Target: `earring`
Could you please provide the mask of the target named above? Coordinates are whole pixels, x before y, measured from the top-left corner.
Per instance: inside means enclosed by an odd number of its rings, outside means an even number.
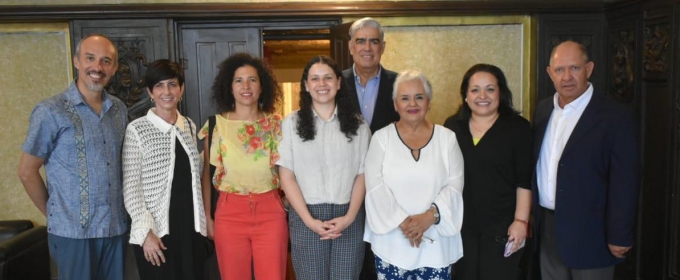
[[[465,98],[464,101],[467,102],[467,98]]]
[[[150,98],[150,100],[153,104],[155,102],[153,98]]]

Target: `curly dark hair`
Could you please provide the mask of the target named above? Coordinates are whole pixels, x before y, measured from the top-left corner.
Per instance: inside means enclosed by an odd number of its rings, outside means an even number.
[[[229,57],[219,65],[219,70],[212,87],[213,97],[218,113],[235,111],[235,100],[232,88],[232,82],[237,69],[244,66],[251,66],[256,69],[260,80],[261,93],[258,100],[260,106],[259,110],[268,113],[273,113],[278,105],[281,103],[283,94],[278,85],[276,78],[268,64],[259,58],[255,58],[247,53],[238,53]]]
[[[313,65],[318,63],[327,65],[331,68],[338,79],[342,78],[342,72],[337,63],[328,56],[321,55],[315,57],[310,60],[304,69],[301,81],[300,99],[297,124],[296,123],[297,134],[305,141],[313,140],[315,138],[316,130],[313,111],[313,101],[310,93],[306,90],[305,83],[307,81],[309,70]],[[350,91],[346,90],[341,83],[341,87],[338,91],[335,98],[337,109],[337,116],[340,123],[340,129],[348,139],[348,143],[352,141],[352,136],[357,136],[357,131],[363,119],[361,114],[350,95]]]
[[[496,66],[488,64],[477,64],[470,67],[465,74],[461,83],[460,92],[463,102],[454,115],[455,118],[461,120],[465,120],[470,118],[472,113],[471,109],[465,100],[466,99],[470,80],[473,75],[479,72],[485,72],[492,75],[496,78],[500,94],[499,95],[500,98],[499,103],[498,111],[500,115],[513,114],[518,114],[520,113],[513,108],[512,94],[510,90],[505,76],[501,69]]]

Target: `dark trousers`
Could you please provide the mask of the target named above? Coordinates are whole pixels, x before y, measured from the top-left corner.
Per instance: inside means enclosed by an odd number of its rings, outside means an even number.
[[[461,232],[463,244],[464,256],[454,264],[454,269],[457,280],[476,280],[517,279],[521,272],[519,265],[520,261],[525,250],[521,249],[506,258],[503,255],[507,239],[506,230],[495,232],[481,232],[463,227]]]
[[[377,274],[375,269],[374,256],[373,252],[372,252],[370,243],[364,242],[365,247],[365,251],[363,264],[359,279],[362,280],[377,280]]]
[[[614,273],[614,266],[595,269],[572,269],[567,267],[562,261],[558,254],[555,225],[555,218],[554,211],[548,209],[542,208],[542,217],[540,235],[540,261],[542,280],[602,280],[613,279]]]

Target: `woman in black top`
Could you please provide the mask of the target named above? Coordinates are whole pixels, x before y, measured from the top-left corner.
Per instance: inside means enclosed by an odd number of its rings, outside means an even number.
[[[486,64],[473,65],[466,73],[461,84],[461,95],[464,100],[457,113],[446,120],[444,126],[455,132],[464,157],[465,175],[465,187],[463,193],[465,208],[462,230],[464,257],[455,264],[455,273],[458,280],[499,279],[516,279],[522,252],[520,248],[526,240],[531,203],[530,181],[532,173],[532,134],[529,122],[513,109],[512,96],[503,73],[498,67]],[[505,247],[509,243],[508,250],[520,250],[505,258]]]

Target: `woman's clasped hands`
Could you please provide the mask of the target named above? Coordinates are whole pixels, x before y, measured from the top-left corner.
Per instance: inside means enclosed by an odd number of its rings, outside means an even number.
[[[407,217],[399,226],[403,233],[406,238],[409,239],[410,245],[418,249],[424,238],[424,232],[428,229],[436,222],[435,218],[427,211],[424,213]]]

